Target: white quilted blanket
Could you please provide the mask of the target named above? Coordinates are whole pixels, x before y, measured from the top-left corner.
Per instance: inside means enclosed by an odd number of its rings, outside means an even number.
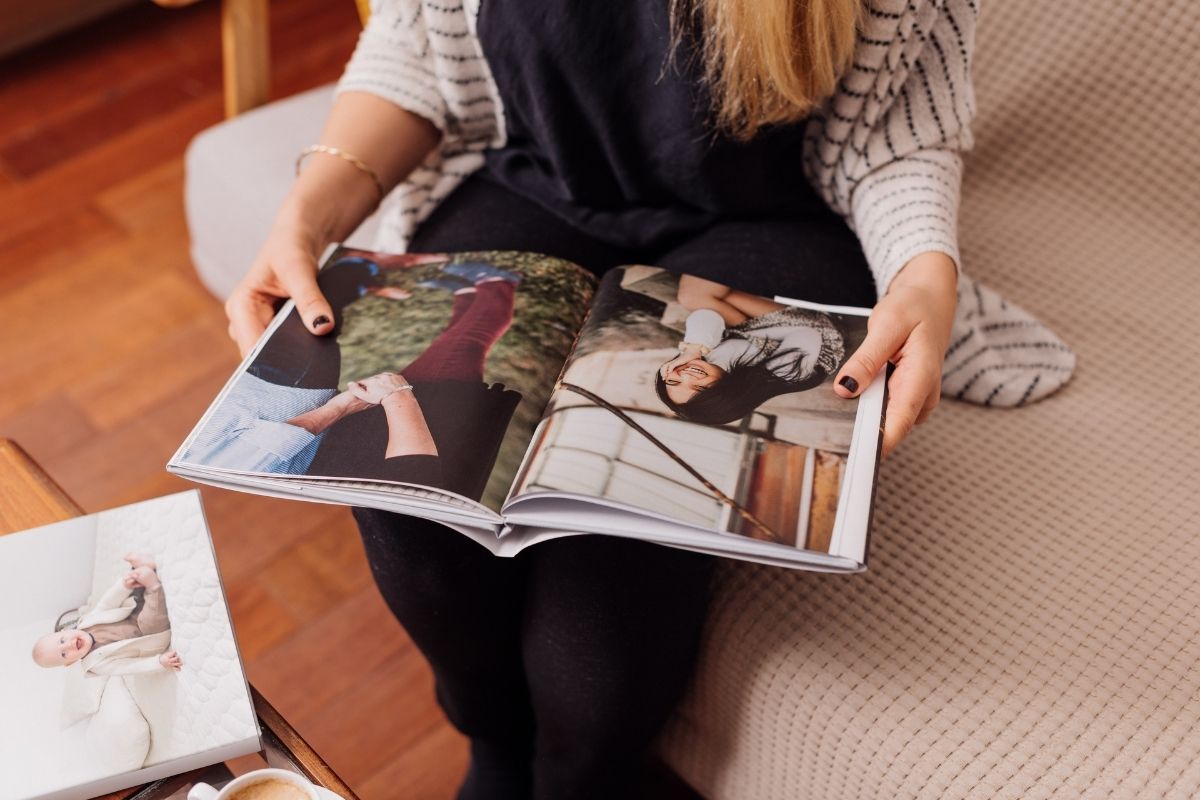
[[[172,632],[172,648],[178,651],[185,667],[178,673],[165,671],[122,677],[151,727],[151,747],[145,763],[149,766],[257,736],[256,724],[212,550],[210,537],[195,492],[185,492],[105,513],[99,517],[93,583],[93,598],[110,586],[129,566],[121,559],[127,552],[143,552],[155,558],[164,588]]]

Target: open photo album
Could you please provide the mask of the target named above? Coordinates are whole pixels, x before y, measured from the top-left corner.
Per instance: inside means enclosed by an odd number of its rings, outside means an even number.
[[[260,730],[234,636],[199,492],[192,490],[0,537],[0,745],[0,800],[85,800],[260,751]]]
[[[384,254],[334,247],[324,258],[318,281],[334,312],[335,331],[325,336],[310,335],[291,301],[284,306],[168,464],[169,471],[216,486],[284,497],[378,508],[444,523],[502,556],[550,538],[580,534],[625,536],[732,558],[813,570],[850,573],[865,568],[886,385],[882,374],[855,400],[840,399],[832,389],[839,367],[864,339],[869,309],[817,305],[798,298],[764,297],[698,277],[635,264],[611,270],[601,279],[567,261],[530,253]]]

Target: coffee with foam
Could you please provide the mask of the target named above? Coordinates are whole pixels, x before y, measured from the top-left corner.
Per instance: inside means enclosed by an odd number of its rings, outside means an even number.
[[[251,784],[239,787],[229,796],[228,800],[309,800],[311,795],[302,788],[291,782],[275,777],[268,777]]]

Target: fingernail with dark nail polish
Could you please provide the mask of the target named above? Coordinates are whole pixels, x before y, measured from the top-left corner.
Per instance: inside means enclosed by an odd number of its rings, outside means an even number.
[[[859,387],[857,381],[852,377],[846,374],[838,383],[852,393],[856,393]]]
[[[320,315],[314,319],[311,324],[314,329],[326,324],[330,322],[330,319],[324,315]]]

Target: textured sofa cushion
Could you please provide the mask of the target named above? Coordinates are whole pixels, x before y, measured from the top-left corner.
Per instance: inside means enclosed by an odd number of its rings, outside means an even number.
[[[1078,374],[1060,395],[1027,410],[999,411],[946,403],[882,469],[870,571],[848,579],[723,564],[699,671],[690,695],[660,745],[669,763],[710,800],[829,800],[833,798],[1184,798],[1200,796],[1200,503],[1200,437],[1192,420],[1200,383],[1200,274],[1197,270],[1200,96],[1195,54],[1200,46],[1200,5],[1163,0],[1098,7],[1080,0],[1052,3],[1013,0],[986,5],[978,33],[976,147],[967,160],[961,239],[965,268],[1038,315],[1078,349]]]

